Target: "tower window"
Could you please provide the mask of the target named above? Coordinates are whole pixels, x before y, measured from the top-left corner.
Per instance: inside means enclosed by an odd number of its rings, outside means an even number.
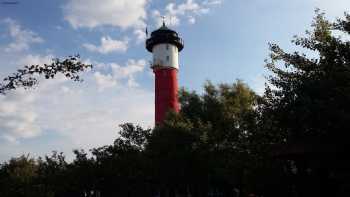
[[[170,61],[170,57],[168,56],[166,56],[166,60],[169,61]]]
[[[166,44],[166,50],[169,50],[169,44]]]

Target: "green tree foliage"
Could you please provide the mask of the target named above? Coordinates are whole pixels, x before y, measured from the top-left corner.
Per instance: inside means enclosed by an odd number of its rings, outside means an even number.
[[[307,37],[295,37],[293,43],[302,48],[310,55],[300,52],[288,53],[275,44],[270,45],[271,52],[271,57],[266,66],[273,74],[269,79],[271,85],[267,90],[265,96],[266,104],[264,107],[265,112],[269,114],[274,122],[275,126],[273,129],[278,129],[284,133],[284,137],[290,139],[297,139],[316,136],[325,138],[341,136],[349,130],[350,112],[349,102],[350,100],[350,42],[345,38],[350,35],[349,29],[350,18],[347,14],[344,20],[339,19],[336,23],[331,23],[325,19],[324,14],[317,11],[313,25],[313,30],[306,32]],[[335,36],[336,32],[341,32],[345,37]]]
[[[212,132],[206,134],[206,138],[208,142],[218,149],[224,149],[227,147],[235,147],[239,144],[231,144],[240,142],[238,140],[250,135],[249,134],[255,126],[256,120],[256,109],[259,97],[241,81],[238,81],[232,85],[222,84],[216,87],[208,81],[205,87],[205,92],[201,97],[194,92],[190,93],[183,90],[180,92],[181,110],[181,114],[193,122],[208,124],[212,126]]]
[[[347,139],[349,129],[350,113],[350,46],[349,35],[350,16],[346,13],[344,19],[339,19],[334,23],[327,21],[323,13],[317,10],[313,25],[313,31],[306,31],[306,37],[296,37],[292,42],[304,52],[288,53],[275,44],[270,44],[271,56],[267,62],[266,66],[272,73],[269,79],[270,85],[266,90],[264,98],[264,104],[260,106],[263,115],[262,123],[265,131],[269,131],[271,135],[277,137],[274,141],[284,145],[279,147],[283,150],[275,150],[276,156],[291,161],[288,171],[293,172],[292,180],[290,185],[294,185],[294,190],[298,196],[346,196],[344,188],[349,187],[349,182],[339,176],[330,174],[340,173],[348,177],[349,163],[349,143]]]
[[[36,164],[35,160],[26,156],[20,156],[22,157],[12,159],[8,162],[1,165],[0,174],[0,192],[2,196],[34,196],[36,189],[34,186],[38,171],[38,167]]]
[[[177,115],[170,113],[166,121],[161,125],[155,128],[149,140],[146,150],[151,160],[155,179],[158,188],[167,188],[159,190],[162,195],[180,193],[184,195],[188,192],[195,196],[204,196],[210,193],[220,194],[226,196],[231,196],[235,194],[234,189],[239,190],[243,193],[247,194],[252,191],[257,192],[259,184],[262,191],[269,181],[254,183],[256,171],[270,169],[276,164],[265,161],[269,156],[266,148],[262,150],[259,127],[259,116],[258,105],[261,98],[257,95],[245,84],[241,80],[231,84],[223,84],[216,86],[209,82],[205,84],[203,96],[183,89],[180,93],[181,113]],[[260,173],[266,178],[271,178],[272,174]],[[275,182],[279,180],[277,170]]]
[[[67,181],[62,181],[66,179],[69,166],[65,159],[63,153],[58,153],[54,151],[51,156],[45,156],[45,158],[39,158],[37,162],[38,168],[38,174],[37,181],[42,184],[38,185],[40,189],[40,195],[45,196],[60,196],[64,195],[69,188],[71,184]]]
[[[38,84],[37,76],[43,76],[47,79],[53,78],[59,73],[63,74],[66,77],[75,81],[82,81],[78,74],[83,71],[88,70],[86,69],[92,68],[92,65],[81,63],[79,55],[74,55],[62,60],[58,58],[53,59],[52,64],[36,65],[27,65],[22,69],[18,69],[17,72],[5,78],[1,84],[0,82],[0,94],[4,94],[9,91],[16,89],[19,87],[29,88],[33,87]]]
[[[95,159],[97,176],[97,183],[96,188],[101,192],[101,196],[111,196],[115,195],[120,196],[149,196],[150,191],[149,174],[149,164],[148,159],[143,152],[145,146],[149,135],[150,135],[150,130],[145,130],[138,126],[137,127],[129,123],[120,125],[121,129],[120,133],[120,137],[115,140],[113,145],[106,146],[98,148],[92,150],[92,153]]]
[[[201,183],[207,178],[201,169],[205,167],[206,163],[201,163],[197,154],[198,153],[200,144],[198,132],[194,131],[200,128],[195,129],[191,123],[180,116],[175,114],[169,114],[168,120],[161,125],[154,129],[152,134],[146,147],[146,153],[149,158],[152,165],[150,169],[152,173],[154,189],[159,192],[162,197],[167,195],[174,196],[175,193],[184,195],[187,194],[188,190],[193,190],[197,187],[201,186],[202,188],[206,188],[206,185]]]

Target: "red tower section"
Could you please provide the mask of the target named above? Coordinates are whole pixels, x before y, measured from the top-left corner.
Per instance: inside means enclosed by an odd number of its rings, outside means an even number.
[[[164,68],[162,69],[154,69],[155,77],[155,120],[156,124],[157,124],[161,123],[164,119],[166,115],[167,112],[171,110],[172,111],[178,112],[179,110],[178,95],[178,86],[177,73],[177,69],[171,68]]]
[[[183,41],[178,35],[178,33],[166,27],[163,22],[163,26],[156,30],[152,32],[151,36],[146,40],[146,49],[153,54],[152,68],[155,75],[155,124],[161,124],[164,120],[166,116],[167,112],[172,111],[179,112],[178,93],[178,82],[177,75],[179,67],[179,63],[178,59],[179,53],[184,47]]]

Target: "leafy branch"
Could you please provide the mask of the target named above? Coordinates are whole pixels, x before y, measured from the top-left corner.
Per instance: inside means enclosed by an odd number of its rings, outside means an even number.
[[[63,60],[58,58],[54,58],[51,64],[37,65],[27,65],[22,69],[18,69],[16,73],[14,73],[3,79],[3,83],[0,83],[0,94],[6,94],[6,92],[17,89],[19,87],[23,87],[26,89],[31,88],[38,84],[37,76],[43,76],[47,79],[52,79],[59,73],[63,74],[67,78],[72,79],[70,80],[81,82],[82,80],[79,75],[79,73],[85,71],[90,68],[92,68],[93,65],[81,63],[79,54],[73,56],[69,56]]]

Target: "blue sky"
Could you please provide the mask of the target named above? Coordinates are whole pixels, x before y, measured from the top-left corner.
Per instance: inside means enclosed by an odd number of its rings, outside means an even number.
[[[168,26],[179,32],[185,43],[185,48],[180,55],[179,84],[183,87],[201,92],[204,81],[210,80],[216,83],[230,83],[237,79],[241,79],[260,94],[263,90],[265,81],[263,77],[268,74],[264,68],[264,61],[268,56],[268,42],[278,43],[287,50],[295,50],[290,41],[295,34],[301,35],[310,28],[315,8],[319,7],[326,12],[329,19],[342,16],[343,12],[350,10],[350,2],[346,0],[184,0],[107,0],[103,1],[91,0],[16,0],[17,4],[7,4],[0,0],[0,77],[2,78],[23,65],[49,62],[52,57],[62,57],[79,53],[84,61],[95,65],[93,70],[83,74],[84,83],[76,83],[69,81],[62,77],[48,81],[43,80],[36,89],[27,91],[20,89],[0,97],[0,161],[6,160],[13,156],[29,153],[35,156],[47,154],[52,150],[63,151],[71,159],[71,149],[78,148],[86,149],[112,143],[117,135],[118,125],[124,122],[138,123],[145,127],[152,127],[154,115],[153,76],[148,64],[152,56],[144,48],[145,30],[146,25],[150,31],[158,27],[161,20],[160,16],[165,15]]]

